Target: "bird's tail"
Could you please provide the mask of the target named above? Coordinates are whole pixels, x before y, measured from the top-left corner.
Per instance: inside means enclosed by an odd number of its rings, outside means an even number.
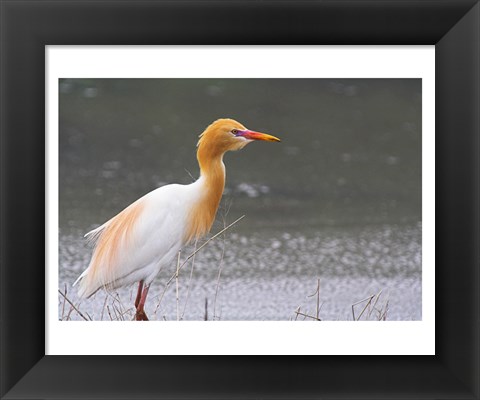
[[[78,292],[78,298],[88,298],[98,291],[100,287],[97,287],[98,285],[92,290],[92,284],[91,279],[87,279],[90,269],[90,265],[76,280],[71,287],[75,287],[79,283]],[[107,226],[108,222],[90,231],[84,235],[88,242],[95,245],[99,239],[105,227]]]

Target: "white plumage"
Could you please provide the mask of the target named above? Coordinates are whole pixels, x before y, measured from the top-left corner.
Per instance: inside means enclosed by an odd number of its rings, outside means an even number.
[[[170,264],[178,252],[185,243],[185,220],[189,210],[198,198],[202,189],[202,178],[189,185],[171,184],[158,188],[136,201],[143,206],[128,237],[123,236],[114,257],[117,266],[107,273],[96,276],[93,280],[82,279],[96,263],[93,257],[89,266],[75,282],[80,284],[78,293],[80,297],[89,297],[99,289],[105,287],[110,290],[143,280],[146,285],[150,284],[163,266]],[[88,233],[86,237],[91,237],[94,244],[101,235],[104,228],[110,224],[110,220],[100,227]]]

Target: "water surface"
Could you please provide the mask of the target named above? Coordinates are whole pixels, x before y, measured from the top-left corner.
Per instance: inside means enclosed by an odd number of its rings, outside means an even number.
[[[175,281],[164,294],[165,283],[175,270],[175,264],[161,272],[150,289],[147,313],[152,319],[219,320],[284,320],[309,318],[297,313],[317,316],[317,285],[320,281],[319,316],[322,320],[352,320],[352,304],[381,292],[375,308],[369,307],[368,319],[377,319],[380,313],[388,320],[419,320],[421,314],[421,80],[349,80],[268,79],[262,80],[170,79],[166,80],[118,79],[60,80],[60,169],[59,286],[86,316],[95,319],[131,319],[135,286],[109,294],[99,293],[93,298],[79,302],[71,285],[88,263],[92,251],[82,238],[86,232],[107,220],[148,191],[167,183],[189,183],[199,175],[194,151],[198,134],[217,117],[233,117],[251,128],[281,137],[282,143],[252,143],[242,151],[226,155],[227,183],[225,194],[212,235],[243,214],[244,219],[197,254],[191,280],[189,263],[180,273],[178,317]],[[59,296],[59,317],[63,319],[82,319],[79,315]],[[194,249],[183,250],[184,259]],[[366,302],[355,306],[359,313]]]

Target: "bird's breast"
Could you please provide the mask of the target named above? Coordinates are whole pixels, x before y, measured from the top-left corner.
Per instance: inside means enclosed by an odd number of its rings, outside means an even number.
[[[198,239],[209,232],[214,222],[224,189],[224,179],[216,182],[205,180],[200,182],[198,193],[187,214],[185,234],[184,237],[185,242],[190,242],[191,240]]]

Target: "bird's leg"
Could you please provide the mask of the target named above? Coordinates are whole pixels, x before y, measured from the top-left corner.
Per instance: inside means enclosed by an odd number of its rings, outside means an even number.
[[[139,281],[139,282],[137,294],[135,302],[135,308],[138,308],[139,303],[141,298],[142,290],[144,281],[142,280]]]
[[[149,285],[145,285],[139,303],[137,307],[135,316],[135,320],[140,321],[148,321],[148,319],[146,315],[144,310],[144,306],[148,292],[149,288]]]

